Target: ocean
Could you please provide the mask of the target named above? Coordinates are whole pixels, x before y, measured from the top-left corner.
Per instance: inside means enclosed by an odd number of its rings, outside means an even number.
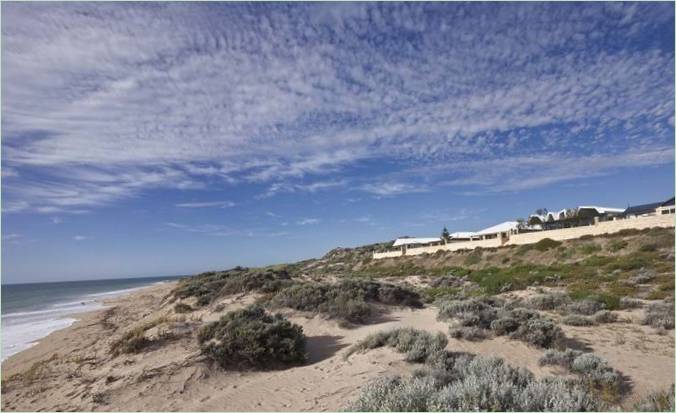
[[[141,278],[39,283],[1,285],[2,296],[1,307],[2,312],[0,338],[2,344],[0,356],[2,360],[35,344],[42,338],[54,331],[67,327],[75,321],[74,314],[103,308],[102,300],[121,295],[157,283],[174,280],[181,277],[174,276],[170,277],[149,277]]]

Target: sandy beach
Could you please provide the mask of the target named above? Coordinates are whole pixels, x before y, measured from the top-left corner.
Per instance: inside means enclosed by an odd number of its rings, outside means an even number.
[[[306,364],[282,370],[264,371],[227,371],[210,363],[202,357],[193,333],[199,324],[219,318],[222,313],[242,307],[254,300],[254,296],[232,296],[222,300],[222,311],[199,310],[186,316],[174,314],[167,296],[176,283],[166,283],[149,287],[110,301],[106,309],[78,315],[79,320],[70,327],[53,333],[34,346],[7,359],[3,364],[2,409],[6,411],[42,410],[116,410],[139,411],[149,410],[218,411],[334,411],[343,408],[369,379],[387,374],[409,374],[416,366],[404,361],[403,356],[390,349],[380,349],[344,358],[347,348],[372,332],[403,326],[408,326],[431,331],[447,331],[447,324],[436,320],[437,308],[395,309],[373,323],[355,328],[342,328],[334,321],[290,311],[284,311],[290,320],[302,326],[307,337],[308,360]],[[674,332],[659,336],[649,328],[632,323],[621,322],[592,329],[565,327],[566,334],[608,360],[611,365],[628,377],[632,389],[624,401],[625,405],[650,390],[666,387],[674,378]],[[449,339],[448,350],[503,357],[510,365],[526,367],[538,376],[565,373],[555,368],[538,366],[537,361],[544,351],[519,342],[500,337],[480,342],[472,342]],[[110,343],[133,326],[160,317],[169,319],[170,338],[160,347],[138,354],[114,356],[110,354]],[[621,314],[626,321],[640,316],[640,309]]]

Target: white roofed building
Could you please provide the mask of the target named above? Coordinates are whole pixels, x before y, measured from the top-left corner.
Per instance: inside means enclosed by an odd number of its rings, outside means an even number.
[[[399,238],[394,241],[393,247],[397,247],[407,245],[433,245],[436,243],[443,243],[442,239],[437,237],[427,238],[403,237],[405,238]]]

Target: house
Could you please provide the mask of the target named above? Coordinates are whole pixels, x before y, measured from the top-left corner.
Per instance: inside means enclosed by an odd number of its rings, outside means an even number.
[[[634,218],[639,217],[674,213],[674,196],[666,201],[649,203],[640,205],[630,206],[624,210],[622,215],[626,218]]]
[[[591,225],[600,221],[606,221],[615,219],[623,214],[624,210],[620,208],[605,207],[597,206],[578,206],[580,207],[564,209],[556,212],[548,212],[542,215],[536,214],[530,215],[527,221],[529,225],[539,225],[546,230],[567,228]]]

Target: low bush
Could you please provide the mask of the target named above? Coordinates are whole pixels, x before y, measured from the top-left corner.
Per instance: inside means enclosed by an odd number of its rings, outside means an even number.
[[[528,308],[514,307],[515,302],[509,302],[493,297],[484,297],[462,300],[452,300],[439,302],[439,312],[438,319],[443,320],[452,319],[457,320],[458,326],[453,326],[450,331],[452,337],[470,339],[484,339],[489,333],[489,329],[497,335],[509,335],[510,338],[526,342],[539,347],[549,347],[558,345],[563,338],[563,331],[551,321],[542,317],[538,312]]]
[[[138,353],[147,347],[151,344],[151,340],[145,336],[145,330],[142,328],[136,328],[126,333],[119,339],[113,342],[110,347],[111,354],[115,356],[121,354]]]
[[[637,272],[634,275],[627,279],[627,283],[628,282],[634,285],[639,284],[644,284],[648,283],[654,279],[657,275],[655,269],[650,269],[642,267],[635,271]]]
[[[566,311],[576,314],[587,315],[592,315],[597,312],[606,308],[606,305],[601,301],[587,298],[589,299],[584,299],[570,303],[565,308]]]
[[[387,346],[393,348],[399,352],[406,354],[406,360],[412,362],[423,362],[432,356],[443,351],[446,346],[448,341],[446,337],[443,333],[438,333],[434,335],[428,332],[411,328],[400,328],[398,329],[372,334],[351,347],[346,354],[347,357],[356,352]]]
[[[450,336],[456,339],[462,339],[470,341],[479,341],[487,338],[486,330],[473,326],[460,326],[458,327],[450,327],[449,332]]]
[[[532,245],[533,245],[533,248],[541,252],[547,251],[547,250],[555,248],[561,245],[562,244],[560,241],[556,241],[549,238],[545,238]]]
[[[301,326],[291,323],[279,314],[269,315],[262,307],[253,305],[243,309],[227,313],[218,320],[202,327],[199,331],[198,338],[203,354],[215,361],[223,367],[248,368],[276,367],[281,365],[302,363],[306,359],[305,346],[306,339]]]
[[[526,302],[526,306],[530,308],[534,308],[540,310],[556,310],[564,307],[570,303],[571,301],[570,297],[564,293],[553,292],[555,293],[550,293],[537,295],[530,297]]]
[[[633,411],[660,412],[675,412],[674,399],[674,385],[673,383],[669,389],[661,390],[649,394],[636,403],[633,407]]]
[[[354,323],[365,323],[375,310],[369,303],[408,306],[416,308],[422,307],[422,303],[418,294],[403,287],[390,284],[360,280],[345,280],[336,284],[298,283],[280,290],[271,298],[269,304],[274,307],[286,307],[302,311],[308,311],[322,313],[345,322]]]
[[[627,297],[622,297],[620,300],[620,309],[632,309],[639,308],[643,307],[643,302],[640,300],[634,299]]]
[[[608,401],[616,401],[620,394],[620,388],[622,380],[621,374],[608,366],[607,362],[597,356],[590,353],[583,353],[579,351],[571,349],[567,349],[563,351],[548,350],[539,360],[539,365],[558,365],[563,367],[580,376],[583,382],[592,390],[599,393],[601,397]]]
[[[409,378],[394,377],[378,378],[368,383],[357,400],[348,406],[348,410],[355,411],[590,411],[602,409],[602,404],[591,396],[580,381],[550,378],[539,380],[534,378],[533,374],[524,369],[516,369],[505,364],[503,360],[495,358],[461,356],[451,360],[443,369],[436,368],[419,371]]]
[[[465,258],[464,263],[464,265],[468,266],[475,265],[481,262],[482,255],[483,251],[481,249],[477,248]]]
[[[621,375],[616,371],[607,365],[607,362],[595,355],[588,353],[584,353],[574,359],[570,367],[571,371],[582,376],[583,380],[596,390],[601,392],[603,397],[607,400],[616,400],[620,394],[620,388],[622,381]]]
[[[169,335],[165,334],[159,336],[153,340],[145,336],[145,332],[152,328],[167,322],[167,317],[160,317],[146,322],[125,333],[122,337],[112,342],[110,349],[110,353],[114,356],[121,354],[126,354],[139,353],[151,345],[169,337]]]
[[[659,303],[654,303],[649,305],[641,324],[649,325],[655,328],[661,328],[667,330],[674,329],[674,303],[661,302]]]
[[[183,303],[177,303],[174,307],[174,311],[177,313],[186,313],[191,312],[194,310],[193,309],[190,305]]]
[[[601,250],[601,246],[595,243],[585,243],[578,246],[578,250],[581,254],[585,255],[589,255],[592,254]]]
[[[511,338],[526,342],[535,346],[545,348],[555,347],[560,345],[564,337],[562,330],[550,320],[541,318],[534,318],[528,320],[520,325],[517,330],[510,335]]]
[[[561,322],[566,325],[575,326],[592,326],[597,324],[592,318],[584,316],[578,315],[572,314],[574,315],[569,315],[562,318]]]
[[[651,244],[645,244],[640,246],[638,250],[642,252],[653,252],[657,250],[658,248],[656,244],[655,244],[649,243]]]
[[[612,323],[617,322],[618,318],[617,314],[607,310],[602,310],[592,315],[592,320],[596,323],[602,324],[605,323]]]
[[[625,248],[628,244],[628,242],[624,240],[620,239],[616,240],[612,240],[606,245],[606,249],[611,252],[616,252],[621,250]]]
[[[172,292],[175,297],[181,299],[192,297],[197,297],[196,305],[201,306],[208,305],[217,297],[244,292],[257,291],[272,293],[292,283],[289,271],[290,266],[274,266],[274,267],[248,269],[250,268],[236,267],[230,270],[215,272],[207,272],[181,280],[176,288]]]
[[[576,358],[583,354],[582,352],[577,350],[571,349],[565,349],[564,351],[560,351],[552,349],[545,351],[544,355],[539,359],[539,365],[557,365],[569,369]]]

